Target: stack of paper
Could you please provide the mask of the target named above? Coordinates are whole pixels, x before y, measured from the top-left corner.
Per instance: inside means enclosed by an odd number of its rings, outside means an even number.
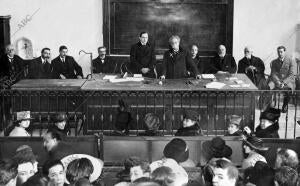
[[[117,77],[117,75],[105,75],[103,78],[103,80],[107,80],[116,79]]]
[[[216,78],[214,74],[203,74],[201,75],[203,79],[215,79]]]
[[[209,82],[211,83],[207,83],[205,87],[211,89],[219,89],[223,88],[226,84],[219,82]]]

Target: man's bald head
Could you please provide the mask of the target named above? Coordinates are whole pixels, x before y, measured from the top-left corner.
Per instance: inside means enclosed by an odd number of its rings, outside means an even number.
[[[299,163],[299,161],[298,156],[296,152],[290,149],[285,149],[279,148],[277,151],[277,155],[275,164],[275,168],[278,168],[284,166],[288,166],[293,168],[297,168]]]
[[[226,47],[223,45],[219,45],[218,48],[218,53],[220,57],[224,57],[226,53]]]
[[[7,45],[5,49],[7,50],[5,50],[7,55],[10,57],[13,57],[15,53],[15,47],[11,44]]]

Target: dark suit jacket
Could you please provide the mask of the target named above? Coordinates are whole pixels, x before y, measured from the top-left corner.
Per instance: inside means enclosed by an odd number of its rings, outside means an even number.
[[[67,79],[76,79],[78,75],[79,76],[83,77],[82,69],[74,59],[74,58],[70,56],[66,56],[65,58],[65,62],[63,63],[60,58],[59,56],[54,59],[53,59],[51,63],[52,73],[52,78],[56,79],[60,79],[60,74],[64,75]]]
[[[97,58],[93,59],[92,63],[93,67],[93,73],[116,73],[116,68],[115,70],[116,66],[115,64],[107,55],[104,59],[104,63],[103,64],[99,56]]]
[[[205,72],[205,65],[203,61],[201,59],[199,55],[198,55],[193,59],[192,57],[192,60],[195,64],[197,68],[199,73],[202,74]],[[191,72],[192,72],[192,68],[190,67],[188,67],[188,71]],[[196,75],[192,73],[192,76],[194,76]]]
[[[12,64],[11,62],[10,62],[8,57],[5,53],[0,59],[0,74],[1,78],[4,77],[9,77],[16,76],[16,81],[17,81],[24,78],[25,76],[24,65],[25,67],[23,59],[18,56],[19,55],[14,55]]]
[[[263,62],[260,58],[253,56],[252,55],[250,60],[249,60],[245,57],[240,60],[238,64],[238,73],[242,73],[246,74],[251,81],[257,85],[262,80],[260,79],[265,79],[264,73],[265,69],[264,63]],[[254,73],[254,74],[250,71],[246,71],[246,68],[250,66],[250,65],[255,66],[257,70]]]
[[[42,63],[42,61],[41,56],[30,61],[28,65],[28,73],[27,78],[30,79],[50,79],[52,78],[51,65],[49,62],[45,62],[45,64]]]
[[[218,72],[219,71],[226,71],[230,73],[235,73],[237,69],[237,66],[234,58],[230,55],[226,54],[222,60],[219,56],[220,55],[216,55],[212,60],[210,68],[210,73],[214,73],[214,74]]]
[[[165,75],[166,79],[175,79],[186,78],[187,76],[187,68],[190,68],[194,75],[198,75],[199,73],[197,68],[195,64],[192,60],[191,55],[188,51],[180,47],[180,48],[177,54],[174,54],[173,50],[171,49],[170,49],[164,53],[163,60],[163,68],[162,75]]]
[[[150,68],[152,72],[153,70],[153,68],[156,62],[154,50],[154,48],[149,42],[144,46],[139,42],[131,46],[130,55],[130,66],[133,74],[134,73],[141,73],[141,69],[144,68]]]

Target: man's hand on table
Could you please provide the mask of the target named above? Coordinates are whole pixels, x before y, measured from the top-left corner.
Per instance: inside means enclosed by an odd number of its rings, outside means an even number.
[[[78,75],[77,74],[77,79],[82,79],[82,76]]]
[[[151,70],[148,68],[142,68],[141,71],[144,75],[145,74],[149,72]]]
[[[165,76],[163,75],[161,76],[160,77],[161,80],[165,80]]]
[[[66,77],[64,75],[60,74],[60,78],[62,79],[66,79]]]

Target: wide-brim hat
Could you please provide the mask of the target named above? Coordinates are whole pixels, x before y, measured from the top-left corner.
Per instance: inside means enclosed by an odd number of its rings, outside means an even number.
[[[55,115],[54,118],[54,122],[58,122],[67,121],[68,119],[67,115],[64,113],[59,113]]]
[[[264,119],[274,122],[278,121],[279,117],[280,117],[281,111],[280,109],[270,108],[267,109],[263,112],[262,112],[260,116],[260,120]]]
[[[184,111],[183,119],[184,118],[185,119],[189,119],[193,121],[198,121],[198,117],[199,115],[196,111],[187,109],[187,110]]]
[[[61,159],[61,160],[66,170],[68,166],[73,160],[84,158],[86,158],[90,160],[93,166],[93,171],[89,178],[90,182],[93,182],[97,180],[101,174],[102,170],[102,169],[104,165],[103,161],[99,159],[89,155],[85,154],[71,154]]]
[[[158,116],[156,114],[152,113],[147,113],[144,118],[145,125],[147,126],[148,130],[156,130],[158,129],[160,125],[160,121]]]
[[[244,142],[253,149],[254,149],[258,151],[268,151],[269,149],[269,147],[264,147],[263,142],[264,141],[260,138],[253,136],[248,136],[248,137],[243,139]]]
[[[20,111],[22,112],[17,112],[16,115],[17,115],[17,119],[15,120],[20,121],[28,120],[32,120],[35,119],[31,117],[30,111]]]
[[[216,137],[212,139],[213,140],[203,142],[202,146],[204,151],[209,154],[213,157],[218,158],[222,158],[224,157],[229,159],[232,154],[232,150],[231,147],[229,147],[221,137]]]
[[[173,138],[165,147],[163,153],[166,158],[170,158],[175,160],[176,162],[180,163],[186,161],[189,157],[189,150],[187,145],[185,141],[179,138]]]

